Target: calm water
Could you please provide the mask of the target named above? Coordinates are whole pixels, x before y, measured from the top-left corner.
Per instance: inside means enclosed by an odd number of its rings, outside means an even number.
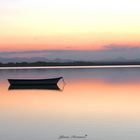
[[[86,140],[140,140],[140,68],[92,68],[76,69],[72,68],[68,69],[64,68],[58,69],[53,68],[51,69],[26,69],[0,70],[0,140],[57,140],[60,135],[70,136],[75,135],[79,136],[88,135]],[[62,91],[48,90],[8,90],[9,85],[7,81],[8,78],[46,78],[57,77],[62,75],[67,83]],[[61,82],[59,86],[63,86]],[[73,140],[71,137],[69,140]]]

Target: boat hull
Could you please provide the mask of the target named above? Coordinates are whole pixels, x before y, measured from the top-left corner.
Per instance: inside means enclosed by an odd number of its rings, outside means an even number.
[[[63,78],[64,77],[58,77],[58,78],[44,79],[8,79],[8,80],[10,84],[10,85],[17,86],[22,86],[22,85],[27,86],[30,85],[28,86],[33,85],[35,85],[33,86],[38,85],[50,85],[57,84],[59,80]]]

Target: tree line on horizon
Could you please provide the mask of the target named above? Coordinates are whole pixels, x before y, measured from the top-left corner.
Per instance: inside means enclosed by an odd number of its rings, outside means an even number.
[[[12,62],[4,63],[0,62],[0,67],[21,67],[32,66],[30,67],[35,66],[91,66],[106,65],[140,65],[140,62],[134,62],[136,61],[132,62],[134,61],[128,62],[122,62],[116,61],[118,62],[112,62],[108,61],[104,62],[99,61],[97,62],[86,62],[82,61],[68,62],[45,62],[39,61],[37,62],[18,62],[14,63],[16,62]]]

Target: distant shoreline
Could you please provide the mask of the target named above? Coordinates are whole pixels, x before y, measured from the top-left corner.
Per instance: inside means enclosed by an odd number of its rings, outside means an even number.
[[[74,67],[77,66],[95,66],[93,67],[100,66],[124,66],[129,65],[133,66],[136,65],[140,65],[140,62],[81,62],[83,61],[79,62],[81,61],[71,62],[43,62],[39,61],[41,62],[34,62],[30,63],[26,62],[21,62],[11,63],[13,62],[9,63],[0,63],[0,67],[61,67],[65,66],[63,67],[70,66]]]

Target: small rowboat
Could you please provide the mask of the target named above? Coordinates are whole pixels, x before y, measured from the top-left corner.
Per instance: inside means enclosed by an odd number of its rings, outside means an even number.
[[[58,78],[44,79],[8,79],[9,82],[11,86],[38,86],[41,85],[39,86],[53,85],[57,84],[60,79],[63,79],[63,77],[58,77]]]

